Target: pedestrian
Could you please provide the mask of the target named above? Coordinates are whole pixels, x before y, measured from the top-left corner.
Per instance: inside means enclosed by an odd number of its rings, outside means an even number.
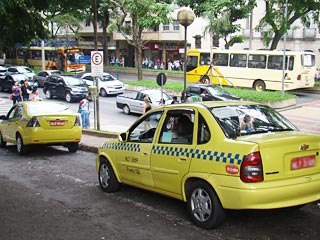
[[[177,96],[173,96],[172,99],[173,99],[171,103],[171,104],[175,104],[179,103],[178,98],[177,100]]]
[[[90,126],[89,117],[89,113],[90,107],[88,97],[87,95],[84,95],[82,100],[80,101],[79,106],[79,110],[81,110],[80,113],[81,111],[82,127],[84,129],[88,129]]]
[[[39,92],[36,88],[34,89],[33,90],[30,96],[29,100],[34,101],[41,101],[42,100],[39,94]]]
[[[152,109],[152,107],[150,103],[150,101],[148,97],[145,97],[144,100],[144,107],[143,112],[144,114]],[[148,117],[144,122],[144,129],[146,130],[152,128],[151,123],[150,125],[150,120]]]
[[[21,101],[21,96],[22,92],[21,91],[21,87],[19,83],[17,82],[15,82],[12,88],[12,98],[13,104],[17,104],[16,103]]]
[[[21,85],[22,99],[24,101],[29,101],[29,96],[32,91],[31,87],[28,84],[28,80],[24,80],[23,83],[22,87]]]

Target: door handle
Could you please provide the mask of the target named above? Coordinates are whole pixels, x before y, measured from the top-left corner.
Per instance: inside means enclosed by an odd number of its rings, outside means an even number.
[[[185,158],[178,158],[178,162],[186,162],[188,160]]]
[[[145,156],[149,155],[147,154],[149,153],[144,152],[140,155]]]

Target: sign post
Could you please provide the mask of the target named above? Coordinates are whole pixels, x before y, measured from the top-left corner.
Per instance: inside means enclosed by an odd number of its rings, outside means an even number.
[[[96,130],[100,130],[100,126],[99,107],[99,83],[98,78],[102,76],[103,74],[103,51],[91,51],[91,74],[95,81],[94,80],[97,90],[98,94],[96,94],[92,97],[94,97],[94,120],[95,128]]]

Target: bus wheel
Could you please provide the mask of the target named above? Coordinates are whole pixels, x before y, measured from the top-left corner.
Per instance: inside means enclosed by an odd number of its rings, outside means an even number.
[[[255,89],[257,91],[265,91],[266,87],[265,83],[263,82],[265,81],[260,80],[256,80],[258,81],[255,81],[253,85],[253,89]]]
[[[207,84],[211,83],[210,82],[209,77],[205,75],[206,76],[202,76],[200,79],[200,83]]]

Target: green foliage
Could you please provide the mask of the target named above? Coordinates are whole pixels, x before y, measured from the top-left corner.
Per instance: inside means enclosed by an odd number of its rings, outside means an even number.
[[[234,95],[241,97],[241,99],[245,100],[261,102],[273,102],[285,100],[293,98],[297,97],[296,96],[292,94],[285,92],[284,96],[282,96],[282,92],[280,91],[257,91],[250,89],[229,88],[228,88],[225,88],[228,92]]]
[[[242,99],[244,100],[260,102],[273,102],[286,100],[297,97],[295,95],[285,92],[284,96],[282,96],[282,92],[280,91],[266,91],[260,92],[250,89],[244,89],[225,87],[224,89],[233,95],[238,96]],[[157,84],[155,80],[144,80],[142,81],[125,81],[126,84],[136,86],[141,86],[147,88],[160,88]],[[183,83],[181,82],[167,82],[163,87],[163,89],[167,89],[175,91],[180,93],[183,89]]]
[[[13,47],[17,42],[23,43],[27,42],[31,39],[39,37],[42,38],[46,36],[47,32],[43,24],[45,21],[39,12],[43,10],[49,5],[49,0],[22,0],[18,1],[14,0],[2,0],[0,3],[0,31],[1,35],[0,42],[0,49],[4,47]]]
[[[264,17],[260,21],[256,28],[257,31],[263,32],[263,42],[266,47],[270,47],[271,50],[276,49],[279,42],[281,38],[285,33],[298,18],[305,26],[309,26],[312,21],[319,24],[320,5],[320,1],[312,0],[288,0],[287,3],[288,14],[286,19],[285,15],[286,1],[282,0],[265,0],[265,6],[266,12]],[[269,46],[270,42],[272,44]]]

